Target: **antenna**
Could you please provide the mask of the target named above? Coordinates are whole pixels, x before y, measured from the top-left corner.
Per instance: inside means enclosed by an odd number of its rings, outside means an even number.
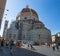
[[[27,8],[30,6],[26,5],[26,9]]]

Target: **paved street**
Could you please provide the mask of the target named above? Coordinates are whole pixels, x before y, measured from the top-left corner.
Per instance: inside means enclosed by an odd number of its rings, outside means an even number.
[[[57,48],[54,52],[52,48],[53,47],[49,47],[42,45],[44,46],[35,46],[33,47],[37,50],[31,50],[42,54],[44,54],[48,56],[60,56],[60,48],[58,52]]]
[[[9,48],[4,47],[3,49],[0,49],[0,56],[47,56],[36,52],[34,52],[23,48],[15,47],[13,49],[13,54],[11,55],[9,51]]]
[[[9,48],[4,47],[2,50],[0,47],[0,56],[55,56],[60,56],[60,49],[58,52],[57,48],[54,52],[52,49],[52,47],[48,47],[43,45],[44,46],[34,46],[35,50],[31,50],[31,48],[27,49],[25,46],[21,48],[19,47],[13,47],[13,54],[11,55],[10,54]]]
[[[44,45],[40,46],[34,46],[35,50],[31,50],[31,48],[28,49],[35,52],[36,52],[47,55],[48,56],[60,56],[60,48],[58,52],[57,48],[54,52],[52,48],[53,47],[48,47]],[[26,46],[25,47],[26,49]],[[24,48],[24,47],[23,46],[23,48]]]

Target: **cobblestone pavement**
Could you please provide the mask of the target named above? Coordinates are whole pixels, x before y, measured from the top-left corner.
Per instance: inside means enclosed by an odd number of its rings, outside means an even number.
[[[10,52],[9,48],[5,47],[1,49],[0,47],[0,56],[47,56],[36,52],[35,52],[22,48],[17,47],[13,47],[13,53],[11,55]]]

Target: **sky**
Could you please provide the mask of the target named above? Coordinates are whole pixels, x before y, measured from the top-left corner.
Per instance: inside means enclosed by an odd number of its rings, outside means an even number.
[[[24,8],[25,8],[28,3],[29,7],[30,8],[34,9],[37,13],[39,17],[39,20],[43,22],[45,24],[45,28],[46,27],[51,30],[51,33],[52,35],[57,33],[60,32],[60,0],[7,0],[4,13],[2,23],[1,30],[0,31],[0,35],[3,35],[3,32],[5,20],[8,20],[9,21],[8,28],[9,28],[11,22],[17,19],[16,18],[16,17],[19,12]],[[7,9],[10,11],[5,10]],[[6,16],[6,14],[7,14],[7,15]]]

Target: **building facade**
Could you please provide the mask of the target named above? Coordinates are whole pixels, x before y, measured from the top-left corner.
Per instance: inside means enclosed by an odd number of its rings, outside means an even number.
[[[0,0],[0,29],[1,27],[2,19],[5,7],[6,1],[7,0]]]
[[[50,40],[51,34],[50,30],[46,28],[44,24],[40,21],[39,20],[38,14],[36,12],[36,10],[35,12],[32,8],[31,10],[27,5],[25,9],[24,7],[20,13],[18,13],[16,20],[17,21],[19,25],[19,30],[20,28],[19,33],[20,33],[18,38],[22,39],[23,40],[35,42],[42,42],[40,43],[50,42],[47,40]],[[21,36],[21,37],[20,38],[20,36]]]
[[[42,43],[47,43],[45,42],[50,43],[51,41],[51,31],[45,27],[46,26],[42,23],[44,22],[39,21],[39,19],[38,15],[35,10],[32,9],[27,6],[24,8],[23,8],[21,12],[19,12],[16,18],[15,24],[15,28],[19,31],[16,32],[18,32],[17,36],[18,34],[17,40],[20,40],[28,42],[29,41],[33,43],[37,42]]]
[[[60,45],[60,32],[59,32],[54,35],[52,35],[52,43],[56,43],[56,44]]]
[[[19,39],[17,39],[18,37],[18,31],[15,27],[15,22],[17,21],[13,21],[10,26],[11,27],[7,29],[6,34],[6,39],[9,40],[13,39],[14,41]]]
[[[3,38],[6,39],[6,33],[8,25],[8,20],[5,20],[4,28],[3,33]]]
[[[60,44],[60,32],[59,32],[55,35],[56,37],[56,42],[59,46]]]

